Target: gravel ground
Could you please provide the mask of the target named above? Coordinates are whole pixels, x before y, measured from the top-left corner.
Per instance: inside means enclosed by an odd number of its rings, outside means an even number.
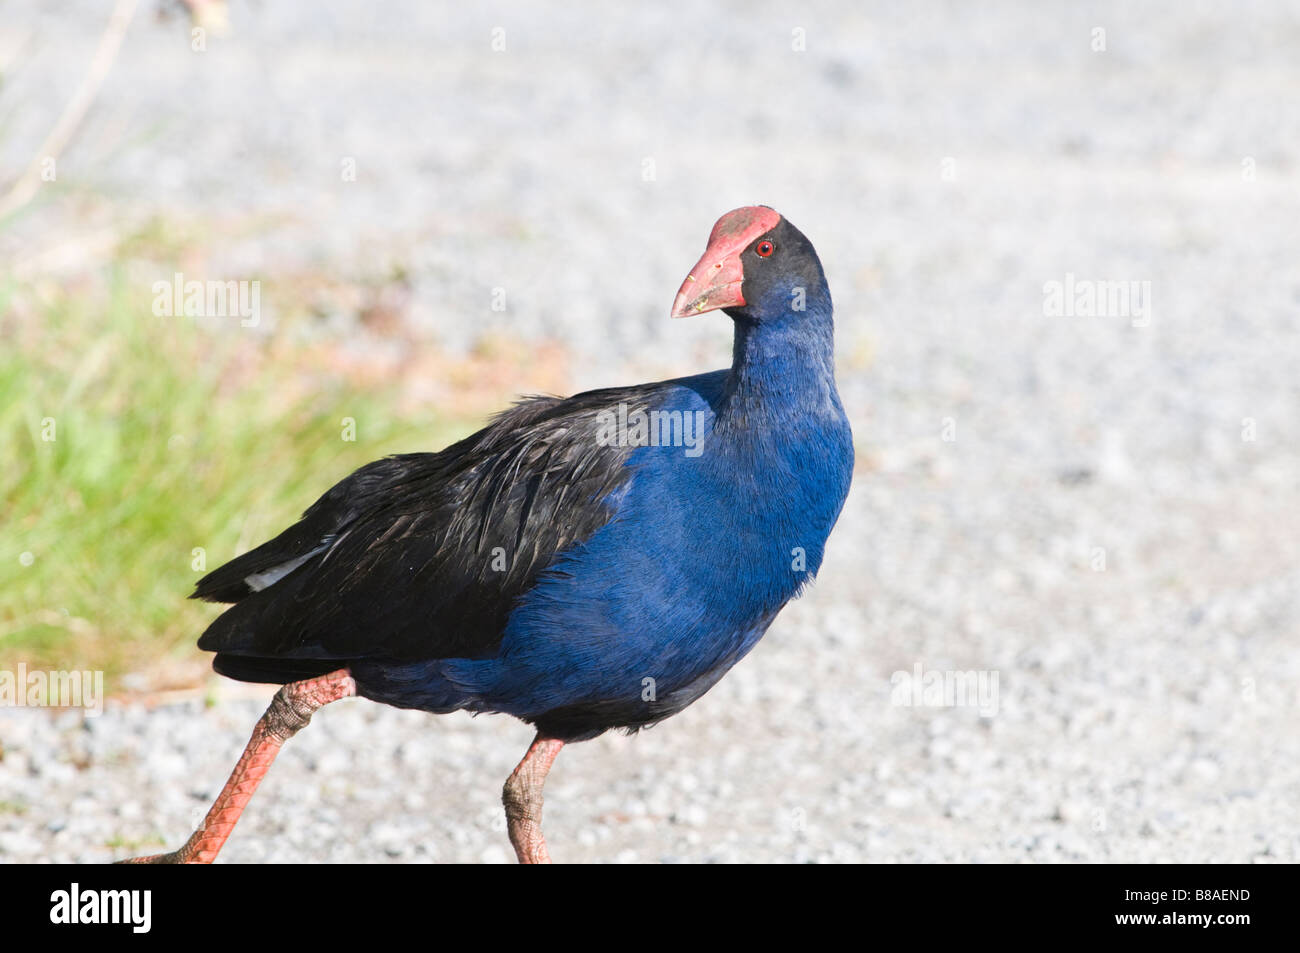
[[[610,19],[595,6],[540,4],[518,11],[449,12],[416,2],[364,7],[235,4],[232,35],[191,53],[182,24],[141,17],[60,177],[111,198],[106,204],[51,203],[0,237],[20,269],[53,272],[51,220],[79,235],[164,212],[199,224],[257,220],[212,254],[207,273],[226,277],[323,266],[359,279],[399,266],[412,276],[412,314],[454,352],[494,329],[574,347],[574,389],[720,366],[729,355],[725,320],[666,321],[670,299],[720,211],[758,201],[780,208],[818,245],[836,295],[841,387],[858,437],[859,472],[816,588],[786,611],[754,653],[693,708],[640,737],[608,736],[563,752],[547,786],[547,834],[561,861],[1300,861],[1300,733],[1296,733],[1300,570],[1300,335],[1296,335],[1300,16],[1295,4],[1084,4],[1069,8],[819,4],[810,9],[707,0],[674,17],[645,4]],[[326,709],[285,750],[222,856],[236,861],[506,861],[498,791],[531,733],[506,717],[427,716],[351,700]],[[178,846],[222,784],[266,698],[219,688],[216,705],[115,703],[101,716],[0,709],[0,860],[105,861],[155,842]],[[103,21],[98,4],[9,3],[0,48],[14,70],[0,93],[5,167],[24,164],[78,78]],[[1050,315],[1044,284],[1076,280],[1150,282],[1150,314]],[[901,706],[890,677],[915,668],[996,676],[996,705]],[[357,158],[358,182],[339,183],[340,159]],[[508,312],[488,308],[496,286],[508,290]],[[505,27],[506,51],[490,51],[492,27]]]

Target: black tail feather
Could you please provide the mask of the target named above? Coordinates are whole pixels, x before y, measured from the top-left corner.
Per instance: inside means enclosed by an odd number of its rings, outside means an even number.
[[[234,655],[218,653],[213,659],[213,668],[219,674],[244,682],[284,684],[317,677],[349,666],[351,660],[283,659]]]

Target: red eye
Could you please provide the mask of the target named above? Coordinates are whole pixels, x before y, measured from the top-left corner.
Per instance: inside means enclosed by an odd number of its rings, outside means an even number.
[[[775,247],[772,241],[768,240],[763,240],[758,243],[755,250],[758,255],[765,258],[770,256],[773,252]]]

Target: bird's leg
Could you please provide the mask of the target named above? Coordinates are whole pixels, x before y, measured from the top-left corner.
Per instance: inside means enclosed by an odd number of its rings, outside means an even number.
[[[123,863],[154,863],[159,864],[212,863],[240,817],[241,813],[270,767],[284,742],[309,723],[314,712],[328,703],[357,694],[355,682],[346,668],[313,679],[287,684],[281,688],[255,727],[250,740],[232,774],[203,821],[183,847],[171,853],[129,859]]]
[[[539,732],[523,758],[504,785],[503,796],[509,837],[521,864],[551,863],[541,828],[543,801],[543,787],[547,774],[565,742],[557,739],[544,737]]]

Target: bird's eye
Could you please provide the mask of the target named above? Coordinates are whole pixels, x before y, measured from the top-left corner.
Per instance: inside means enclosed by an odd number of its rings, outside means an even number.
[[[773,252],[775,248],[774,243],[769,240],[763,240],[758,243],[755,250],[758,255],[765,258],[770,256]]]

